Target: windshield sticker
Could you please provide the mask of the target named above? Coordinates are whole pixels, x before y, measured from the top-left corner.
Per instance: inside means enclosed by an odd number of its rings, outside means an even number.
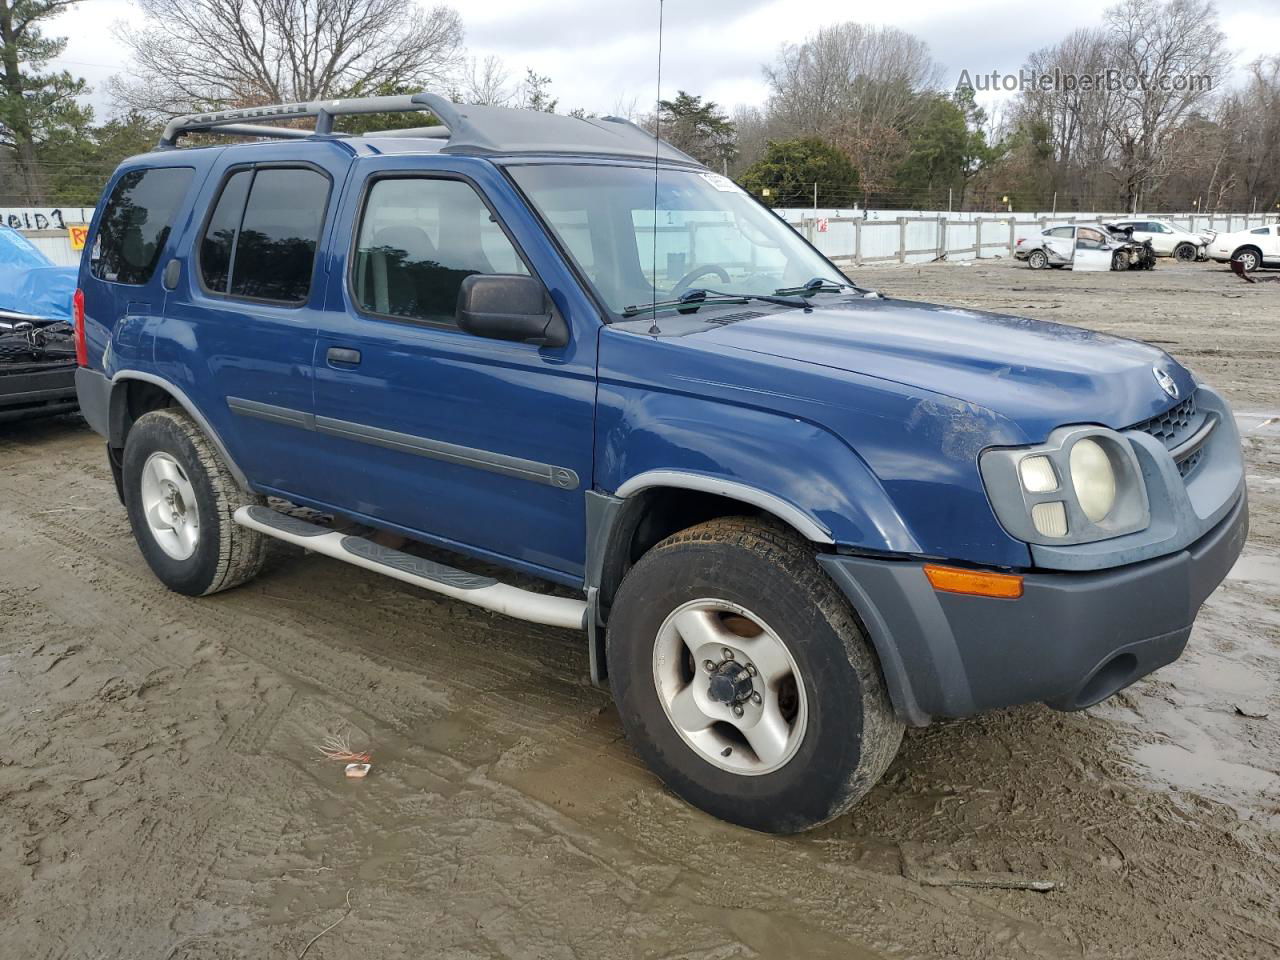
[[[719,191],[730,192],[734,192],[739,190],[736,184],[728,178],[719,174],[711,173],[702,173],[700,176]]]

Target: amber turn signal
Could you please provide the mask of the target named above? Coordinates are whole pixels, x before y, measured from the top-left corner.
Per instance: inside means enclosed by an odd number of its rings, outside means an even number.
[[[961,594],[1008,599],[1019,599],[1023,593],[1023,577],[1017,575],[988,572],[930,564],[925,564],[923,570],[934,590]]]

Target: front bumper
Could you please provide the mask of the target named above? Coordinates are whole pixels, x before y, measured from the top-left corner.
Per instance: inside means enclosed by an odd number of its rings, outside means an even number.
[[[74,361],[55,362],[7,363],[0,365],[0,422],[71,412],[78,407],[74,380],[76,367]]]
[[[1243,490],[1228,514],[1195,543],[1163,557],[1092,573],[1027,573],[1022,597],[1014,601],[937,592],[930,586],[920,563],[831,554],[818,558],[858,612],[876,648],[895,709],[905,722],[920,726],[937,717],[960,717],[1021,703],[1044,702],[1057,709],[1074,710],[1094,704],[1181,656],[1201,605],[1226,576],[1242,550],[1248,531],[1248,501]]]

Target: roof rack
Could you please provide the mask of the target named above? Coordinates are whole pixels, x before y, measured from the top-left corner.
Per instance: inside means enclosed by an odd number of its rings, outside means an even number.
[[[440,120],[442,125],[373,132],[363,135],[372,138],[380,137],[448,139],[441,152],[479,155],[539,152],[636,157],[699,165],[697,161],[629,121],[618,117],[586,118],[501,107],[456,104],[436,94],[425,92],[407,95],[300,102],[196,114],[176,118],[168,123],[157,146],[161,149],[175,148],[182,135],[203,133],[285,139],[305,139],[346,135],[333,131],[336,116],[385,113],[428,112]],[[314,130],[265,125],[270,122],[315,117]]]

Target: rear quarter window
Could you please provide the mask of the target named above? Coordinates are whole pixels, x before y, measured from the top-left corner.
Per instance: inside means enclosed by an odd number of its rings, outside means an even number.
[[[296,305],[309,299],[317,247],[330,194],[330,179],[311,167],[259,167],[236,170],[225,180],[201,238],[199,260],[201,281],[208,292],[244,299]]]
[[[172,229],[174,219],[189,189],[194,173],[191,167],[156,167],[126,172],[117,182],[104,207],[91,255],[91,272],[97,279],[123,284],[140,285],[149,282]]]

